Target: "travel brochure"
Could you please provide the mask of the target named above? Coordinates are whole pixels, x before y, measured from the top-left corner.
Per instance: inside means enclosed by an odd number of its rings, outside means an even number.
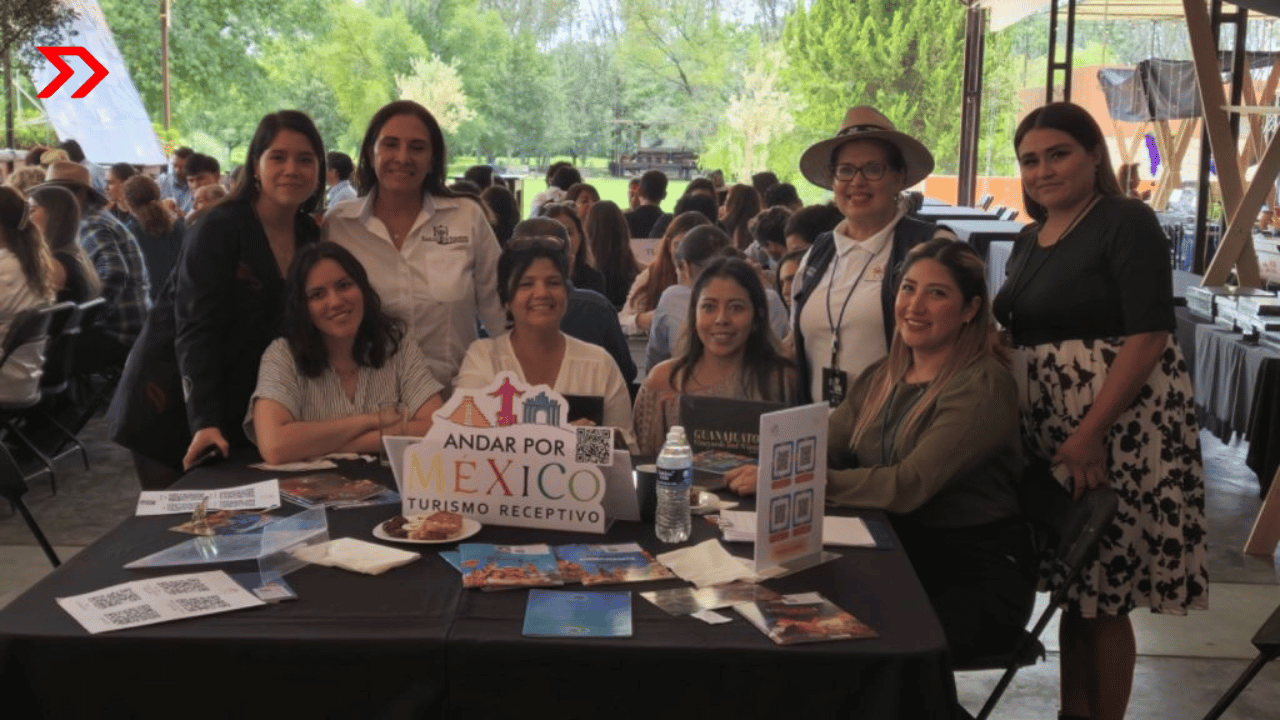
[[[315,473],[279,479],[280,495],[290,502],[305,508],[322,506],[330,508],[351,508],[399,501],[398,494],[373,480],[348,478],[335,473]]]
[[[529,593],[522,634],[529,637],[632,637],[631,593],[624,591],[565,591],[533,589]]]
[[[695,471],[719,476],[737,467],[755,462],[759,451],[759,418],[763,414],[784,408],[783,404],[687,394],[680,397],[679,415],[694,455],[693,462]]]
[[[733,606],[735,610],[778,645],[879,637],[875,631],[852,615],[838,607],[817,592],[781,596],[775,599],[758,600]]]
[[[456,551],[441,551],[440,556],[463,575],[463,586],[490,590],[550,586],[579,583],[585,586],[671,579],[677,577],[636,543],[613,544],[525,545],[494,545],[464,542]]]

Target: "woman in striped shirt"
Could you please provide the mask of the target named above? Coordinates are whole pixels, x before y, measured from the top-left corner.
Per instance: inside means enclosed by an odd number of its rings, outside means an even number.
[[[276,339],[264,353],[244,430],[268,463],[285,463],[337,452],[376,452],[380,445],[378,404],[399,401],[409,410],[408,434],[422,436],[432,425],[432,413],[442,405],[442,384],[432,376],[416,343],[404,341],[404,323],[382,312],[381,300],[370,284],[364,268],[348,250],[334,243],[323,243],[300,250],[289,271],[284,322],[285,337]]]

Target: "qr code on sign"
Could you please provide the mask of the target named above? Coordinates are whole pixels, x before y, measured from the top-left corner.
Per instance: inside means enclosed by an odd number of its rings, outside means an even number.
[[[581,464],[610,465],[612,460],[613,438],[614,429],[610,427],[576,427],[577,438],[575,462]]]
[[[131,588],[123,588],[121,589],[98,595],[92,596],[87,600],[97,609],[103,610],[120,605],[125,603],[142,601],[141,599]]]
[[[184,594],[200,592],[209,592],[209,588],[198,578],[187,578],[178,580],[157,581],[157,586],[170,595]]]
[[[198,612],[225,609],[229,609],[232,607],[220,597],[215,595],[214,595],[187,598],[178,598],[174,600],[174,603],[187,612]]]
[[[107,613],[103,616],[112,624],[120,626],[136,624],[161,620],[161,615],[149,605],[140,605],[113,612]]]

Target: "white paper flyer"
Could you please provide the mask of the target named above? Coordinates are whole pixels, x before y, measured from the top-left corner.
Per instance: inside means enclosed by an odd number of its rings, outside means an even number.
[[[169,576],[123,583],[80,595],[56,599],[59,605],[92,634],[225,612],[265,604],[242,587],[222,570]]]
[[[136,510],[136,516],[175,514],[191,514],[206,496],[210,499],[206,510],[240,510],[276,508],[281,505],[278,478],[251,484],[223,489],[146,491],[141,492]]]

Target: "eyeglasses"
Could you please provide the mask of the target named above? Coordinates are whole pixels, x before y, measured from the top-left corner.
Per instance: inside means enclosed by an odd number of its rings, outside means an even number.
[[[846,164],[835,165],[832,169],[832,174],[835,179],[844,182],[853,181],[857,174],[861,173],[867,181],[877,181],[883,178],[889,167],[881,163],[872,162],[861,166]]]

